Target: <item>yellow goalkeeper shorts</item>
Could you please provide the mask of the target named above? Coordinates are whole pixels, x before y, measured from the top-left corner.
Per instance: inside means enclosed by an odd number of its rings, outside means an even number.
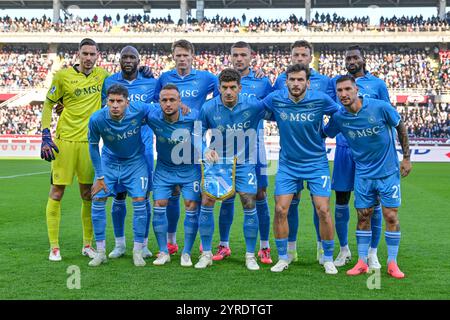
[[[55,185],[71,185],[73,181],[73,177],[76,175],[80,184],[92,184],[94,179],[94,171],[89,152],[89,146],[88,142],[77,142],[55,139],[55,143],[59,149],[59,153],[55,153],[55,160],[51,162],[51,167],[52,171],[51,176],[51,183]]]

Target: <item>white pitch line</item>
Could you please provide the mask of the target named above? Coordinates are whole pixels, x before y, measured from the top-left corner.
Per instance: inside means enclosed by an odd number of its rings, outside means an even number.
[[[0,176],[0,179],[8,179],[21,177],[37,175],[43,174],[50,173],[50,171],[45,171],[43,172],[39,172],[23,174],[18,175],[6,176]]]

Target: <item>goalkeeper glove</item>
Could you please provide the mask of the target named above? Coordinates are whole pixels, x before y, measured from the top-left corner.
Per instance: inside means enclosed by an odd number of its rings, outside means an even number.
[[[59,154],[59,150],[55,143],[52,140],[51,134],[49,129],[47,128],[42,131],[41,156],[41,158],[45,160],[51,162],[49,161],[55,160],[55,156],[52,149],[54,149]]]

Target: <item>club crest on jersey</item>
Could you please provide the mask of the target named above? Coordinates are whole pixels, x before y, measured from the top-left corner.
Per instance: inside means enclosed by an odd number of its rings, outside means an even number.
[[[376,123],[376,119],[375,116],[371,115],[368,117],[368,121],[370,124],[374,124]]]
[[[77,88],[74,93],[76,96],[80,96],[81,92],[82,92],[81,89],[79,89]]]
[[[281,112],[280,114],[280,118],[284,121],[286,121],[288,118],[288,114],[284,112]]]
[[[243,114],[244,119],[246,119],[250,117],[251,115],[249,111],[245,111]]]
[[[135,126],[137,125],[137,120],[136,119],[132,119],[131,122],[132,125]]]
[[[219,132],[224,132],[225,131],[225,127],[222,126],[222,125],[218,125],[220,126],[217,126],[217,130],[221,131]]]
[[[351,139],[355,139],[356,137],[356,133],[353,131],[348,131],[348,134]]]
[[[115,137],[111,135],[107,135],[106,138],[108,141],[114,141],[115,139]]]

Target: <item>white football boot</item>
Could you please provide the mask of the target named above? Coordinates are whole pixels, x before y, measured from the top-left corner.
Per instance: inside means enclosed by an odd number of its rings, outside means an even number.
[[[112,252],[107,256],[110,258],[115,259],[119,258],[125,254],[126,250],[125,246],[115,246],[115,247]]]
[[[255,255],[250,253],[246,253],[245,257],[246,259],[246,263],[245,263],[248,270],[255,271],[260,269],[260,268],[257,262]]]
[[[333,275],[338,273],[338,271],[335,266],[333,262],[331,261],[326,261],[328,262],[324,262],[323,267],[324,265],[325,273],[328,274],[333,274]]]
[[[338,255],[334,261],[334,265],[337,267],[341,267],[345,265],[349,262],[351,261],[351,254],[350,250],[346,249],[348,250],[341,250]]]
[[[146,262],[144,261],[143,254],[143,250],[133,250],[133,259],[134,265],[138,267],[142,267],[146,265]]]
[[[170,255],[168,253],[164,252],[160,252],[158,255],[157,260],[156,258],[153,262],[154,265],[163,265],[170,261]]]
[[[368,260],[369,270],[377,270],[381,269],[381,264],[380,264],[378,259],[377,254],[369,254],[368,256]]]
[[[204,269],[212,265],[212,256],[213,258],[212,252],[203,252],[199,260],[195,265],[194,267],[197,269]]]
[[[95,257],[96,253],[95,249],[91,246],[89,245],[87,245],[83,247],[82,252],[81,252],[83,256],[87,256],[92,259]]]
[[[88,265],[92,267],[96,267],[101,265],[102,264],[107,262],[106,252],[103,250],[98,250],[94,258],[90,261]]]
[[[277,263],[270,269],[273,272],[282,272],[287,269],[288,269],[290,262],[289,260],[279,259]]]
[[[142,253],[143,258],[145,259],[149,258],[153,256],[152,252],[147,248],[149,247],[144,247]]]
[[[58,248],[52,248],[50,249],[49,260],[52,261],[57,262],[62,260],[62,258],[60,254],[60,249]]]
[[[180,262],[181,266],[186,267],[191,267],[193,264],[191,260],[191,256],[187,253],[183,253],[181,257]]]

